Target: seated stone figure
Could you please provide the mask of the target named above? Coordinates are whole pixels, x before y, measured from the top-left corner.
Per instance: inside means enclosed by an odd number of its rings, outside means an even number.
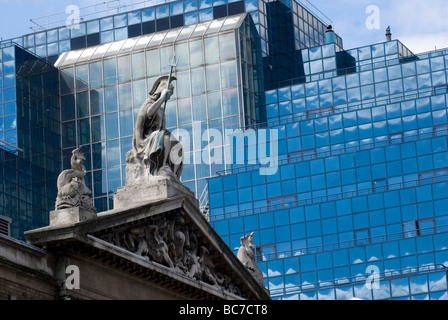
[[[132,150],[127,153],[126,158],[127,162],[126,173],[126,185],[131,185],[140,184],[149,181],[152,176],[165,176],[180,179],[183,168],[183,152],[182,147],[178,140],[166,129],[166,123],[164,113],[164,105],[172,96],[174,87],[169,83],[169,76],[161,76],[155,83],[150,93],[150,97],[144,102],[140,109],[136,120],[132,145]],[[171,80],[177,80],[174,76]]]
[[[261,270],[256,264],[253,259],[255,258],[255,254],[253,250],[253,239],[254,231],[249,235],[245,236],[240,239],[242,245],[239,249],[237,256],[238,258],[246,268],[260,284],[264,285],[263,275]]]
[[[55,206],[57,210],[79,207],[90,211],[97,212],[90,197],[91,191],[86,185],[84,179],[86,174],[86,170],[84,166],[86,160],[80,147],[72,152],[71,163],[71,168],[62,172],[59,176],[57,181],[58,193]]]

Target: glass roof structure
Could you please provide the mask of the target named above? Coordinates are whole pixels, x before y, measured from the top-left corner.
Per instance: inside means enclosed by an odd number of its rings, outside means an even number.
[[[55,64],[55,67],[60,68],[81,63],[88,61],[99,60],[109,57],[123,54],[128,52],[142,50],[153,47],[157,47],[161,45],[168,45],[183,40],[194,38],[199,38],[205,36],[239,28],[246,17],[247,13],[244,13],[201,23],[163,31],[137,37],[127,39],[120,41],[108,43],[73,51],[63,52]]]

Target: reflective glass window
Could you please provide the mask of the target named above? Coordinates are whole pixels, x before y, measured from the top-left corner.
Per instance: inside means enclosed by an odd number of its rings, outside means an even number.
[[[75,82],[76,86],[76,90],[79,91],[87,90],[89,81],[88,78],[88,66],[86,65],[80,65],[75,68],[76,76],[76,80]]]
[[[348,89],[347,92],[348,102],[355,102],[360,100],[361,98],[360,89],[358,88]]]
[[[192,116],[191,103],[191,99],[189,98],[185,98],[187,99],[179,99],[178,102],[179,125],[187,124],[192,122],[191,118]]]
[[[35,34],[35,45],[37,46],[41,45],[46,44],[47,40],[46,32],[43,32]]]
[[[345,90],[341,91],[337,91],[333,93],[333,100],[335,105],[343,104],[347,103],[347,95]]]
[[[133,123],[132,110],[126,110],[120,112],[120,135],[121,137],[128,136],[133,134]]]
[[[101,87],[100,89],[92,90],[90,92],[90,102],[91,114],[94,115],[99,114],[104,112],[104,106],[103,108],[104,102],[104,97],[103,90]]]
[[[337,68],[336,63],[336,59],[334,58],[323,59],[323,67],[324,71],[328,71],[333,70]]]
[[[301,272],[312,271],[310,270],[315,270],[316,266],[315,261],[315,255],[311,254],[308,255],[300,256],[300,264]],[[316,282],[314,281],[315,282],[310,282],[312,283]]]
[[[199,2],[199,9],[202,9],[207,8],[212,6],[212,1],[210,0],[198,0]]]
[[[98,142],[106,139],[105,133],[104,116],[99,116],[97,117],[92,117],[91,121],[92,131],[92,142]]]
[[[15,62],[16,61],[13,60],[9,61],[3,62],[3,74],[5,74],[14,73],[15,71]]]
[[[61,105],[62,113],[61,111],[62,120],[71,120],[75,118],[75,99],[73,95],[69,95],[67,96],[62,96],[61,99]]]
[[[204,39],[205,51],[205,58],[206,64],[213,64],[218,62],[219,60],[219,51],[218,38],[216,37],[212,37]]]
[[[62,124],[62,144],[63,148],[72,147],[76,146],[76,130],[75,123],[76,122],[72,121],[71,122],[67,122]]]
[[[119,109],[122,110],[132,108],[132,94],[131,83],[126,83],[124,84],[120,84],[118,87],[118,95]]]
[[[385,54],[384,48],[384,44],[382,43],[380,44],[379,44],[371,46],[372,53],[372,57],[374,58],[384,56]]]
[[[318,84],[317,82],[313,82],[311,83],[307,83],[305,86],[306,91],[306,95],[309,96],[317,95],[318,93]]]
[[[156,17],[157,19],[164,18],[169,16],[169,5],[163,5],[161,6],[157,6],[156,9]]]
[[[432,80],[433,86],[438,86],[446,84],[446,80],[445,73],[444,71],[439,71],[441,72],[436,72],[432,73]]]
[[[414,77],[403,78],[403,82],[405,90],[405,91],[409,91],[416,90],[417,88],[417,79],[418,78]]]
[[[310,60],[322,59],[322,54],[321,47],[317,46],[319,47],[314,47],[309,49]]]
[[[445,69],[444,68],[444,64],[443,57],[441,56],[439,57],[435,57],[430,59],[431,69],[432,72],[436,71]]]
[[[14,116],[10,116],[12,117],[5,117],[4,120],[4,126],[5,130],[14,129],[16,129],[17,125],[17,118]]]
[[[361,48],[358,49],[359,59],[360,60],[372,59],[371,58],[371,47],[369,46]]]
[[[203,55],[203,49],[202,40],[195,40],[197,41],[192,41],[188,44],[190,44],[190,63],[192,68],[202,65],[204,60]]]
[[[124,55],[126,56],[119,57],[117,62],[118,68],[118,80],[120,83],[130,81],[131,77],[131,60],[129,55]]]
[[[104,79],[104,84],[106,85],[115,84],[117,79],[116,60],[114,59],[108,59],[110,60],[105,60],[103,61]]]
[[[444,272],[434,272],[436,273],[431,273],[428,275],[429,285],[429,291],[433,292],[431,291],[445,290],[447,289],[446,278],[446,273]]]
[[[322,60],[317,60],[315,61],[311,61],[310,64],[310,70],[311,74],[314,74],[323,72],[323,69]]]
[[[189,56],[188,43],[186,42],[184,43],[176,44],[175,46],[175,50],[177,63],[176,70],[183,70],[189,68]]]
[[[395,297],[400,297],[409,295],[409,278],[405,277],[401,278],[393,279],[391,281],[391,288],[392,296]]]
[[[236,67],[236,62],[237,61],[234,60],[223,63],[221,63],[221,84],[222,88],[227,88],[231,87],[236,86],[237,82]]]
[[[145,57],[143,52],[135,54],[132,55],[132,78],[135,79],[139,79],[144,77],[145,75],[145,68],[141,67],[145,65]]]
[[[427,74],[417,76],[418,88],[421,89],[427,88],[431,86],[431,76],[429,73]]]
[[[118,113],[114,112],[116,113],[107,114],[105,119],[106,123],[106,138],[109,139],[113,139],[118,138],[119,132]]]
[[[375,69],[374,72],[374,79],[376,83],[380,82],[387,81],[388,77],[387,79],[387,69],[385,68],[381,68],[379,69]]]
[[[84,91],[86,92],[78,93],[76,96],[76,105],[79,119],[80,118],[81,118],[89,116],[89,102],[88,91]]]
[[[182,72],[178,72],[176,76],[177,78],[177,82],[176,80],[175,86],[177,90],[177,97],[180,98],[184,98],[189,96],[190,94],[190,76],[188,71],[184,71]]]
[[[116,111],[118,107],[117,104],[118,104],[117,99],[117,86],[110,86],[112,87],[107,87],[104,89],[105,93],[104,92],[105,111],[107,112]]]
[[[350,75],[346,76],[347,86],[347,88],[351,88],[356,87],[360,85],[359,79],[359,75],[357,74],[352,74],[354,75]]]
[[[235,38],[233,33],[229,33],[227,34],[223,34],[219,36],[219,44],[220,60],[222,61],[234,58],[236,55],[236,49]]]
[[[142,22],[142,15],[141,11],[134,11],[136,12],[131,12],[127,14],[128,24],[131,25],[138,24]]]
[[[296,99],[304,97],[305,93],[304,92],[304,86],[303,84],[301,85],[296,85],[291,87],[292,95],[292,99]]]
[[[111,31],[107,31],[101,32],[100,37],[100,43],[103,44],[109,43],[114,41],[114,34],[113,30],[109,30]]]
[[[182,2],[177,2],[175,3],[171,3],[170,6],[170,15],[178,15],[183,13],[184,5],[184,3]]]
[[[156,76],[160,74],[160,63],[159,52],[156,48],[155,50],[150,50],[146,52],[146,58],[147,64],[146,62],[147,70],[147,76],[149,77]]]
[[[361,85],[365,85],[373,83],[373,72],[371,71],[366,71],[361,73],[360,72]]]
[[[111,193],[115,193],[118,188],[121,187],[121,176],[120,167],[116,167],[118,168],[112,168],[107,170],[108,188],[109,192]]]
[[[111,140],[113,141],[109,141],[106,143],[107,153],[107,166],[109,167],[116,166],[120,164],[121,153],[120,151],[119,140]]]
[[[398,80],[390,81],[390,93],[393,94],[403,92],[403,86],[401,78],[400,80]]]
[[[212,65],[206,66],[206,77],[207,91],[211,91],[216,90],[220,88],[220,81],[219,70],[219,64],[215,64],[217,65]]]
[[[423,59],[425,60],[420,60],[416,62],[416,66],[417,72],[418,74],[422,74],[430,72],[430,68],[429,59]]]
[[[198,23],[199,21],[198,12],[196,11],[192,11],[194,12],[186,13],[184,15],[184,22],[185,26],[193,25]]]
[[[191,72],[191,92],[193,95],[203,93],[205,90],[204,72],[204,68],[203,67],[201,68],[192,69]]]
[[[337,77],[332,79],[333,86],[333,90],[342,90],[346,88],[346,86],[345,77],[343,76],[339,77]]]
[[[336,290],[336,299],[339,300],[349,300],[353,298],[353,287],[351,286],[347,286],[345,287],[337,287]]]
[[[107,17],[100,20],[101,31],[104,31],[113,29],[114,25],[113,24],[114,20],[113,17]]]
[[[223,115],[226,116],[236,114],[238,113],[238,92],[236,88],[232,89],[222,91],[222,103]]]
[[[416,68],[415,63],[407,63],[402,65],[402,72],[404,77],[413,76],[417,75],[416,74]]]
[[[379,83],[375,84],[376,95],[379,97],[387,95],[389,95],[389,87],[387,82],[381,82],[383,83]]]
[[[382,256],[381,244],[374,244],[366,246],[366,256],[367,262],[379,260],[381,259],[383,255]]]
[[[95,88],[101,86],[102,84],[102,73],[103,75],[102,68],[102,63],[100,62],[97,62],[89,64],[89,83],[91,88]]]
[[[207,119],[206,99],[205,95],[201,95],[199,96],[194,96],[192,105],[193,111],[193,121],[203,121]]]
[[[220,92],[216,92],[214,93],[209,93],[207,96],[208,116],[209,119],[213,119],[215,118],[222,117],[221,100],[221,96]]]
[[[177,112],[176,105],[175,101],[168,101],[166,108],[166,124],[167,128],[171,128],[172,127],[177,126]],[[183,129],[187,130],[188,128],[189,127],[184,127]],[[134,111],[136,110],[135,108]]]
[[[155,19],[155,8],[153,7],[149,7],[151,8],[147,8],[143,10],[142,11],[142,22],[146,22],[151,21]]]
[[[193,11],[198,10],[198,5],[197,0],[187,0],[185,1],[184,2],[184,10],[185,12],[189,12]]]

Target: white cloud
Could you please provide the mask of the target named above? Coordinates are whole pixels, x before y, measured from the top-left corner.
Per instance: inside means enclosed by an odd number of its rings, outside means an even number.
[[[429,34],[420,34],[410,35],[399,38],[400,41],[414,53],[418,54],[423,52],[432,51],[436,49],[448,48],[448,37],[446,33],[440,32],[439,33]]]
[[[336,32],[344,39],[344,48],[349,49],[385,41],[385,32],[387,25],[391,27],[393,39],[397,39],[401,41],[412,51],[416,53],[433,50],[435,46],[439,48],[448,47],[448,0],[395,0],[391,1],[383,0],[337,0],[333,1],[323,0],[311,0],[318,8],[332,20]],[[376,5],[380,10],[380,29],[367,29],[365,23],[370,14],[365,12],[368,5]]]
[[[383,16],[391,26],[394,39],[398,39],[406,45],[409,49],[415,53],[419,53],[434,50],[436,46],[438,49],[448,47],[448,2],[445,0],[430,0],[426,1],[412,0],[395,0],[390,2],[390,6]]]

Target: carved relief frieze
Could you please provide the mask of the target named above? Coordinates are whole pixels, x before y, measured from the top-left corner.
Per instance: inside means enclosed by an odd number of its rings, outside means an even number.
[[[143,257],[147,260],[164,266],[179,274],[195,280],[204,282],[217,287],[235,295],[241,295],[240,291],[234,284],[230,276],[222,272],[217,264],[213,260],[210,244],[206,243],[200,239],[197,229],[191,224],[187,223],[187,217],[182,211],[178,210],[171,213],[153,217],[151,221],[147,221],[143,224],[127,228],[123,230],[98,232],[93,236]]]

